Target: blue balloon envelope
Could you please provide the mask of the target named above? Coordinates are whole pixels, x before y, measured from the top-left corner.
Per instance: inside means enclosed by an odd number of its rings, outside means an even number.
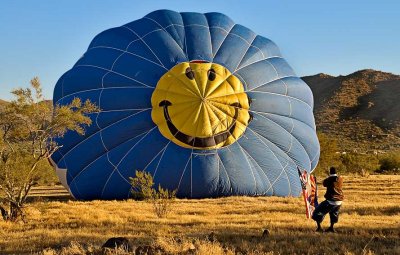
[[[131,186],[128,178],[134,176],[136,170],[143,170],[152,174],[156,184],[172,190],[176,188],[178,197],[199,198],[236,195],[265,196],[299,196],[301,189],[297,167],[310,172],[316,167],[319,157],[319,147],[313,114],[313,99],[311,90],[293,71],[281,55],[277,46],[270,40],[257,34],[220,13],[182,13],[166,10],[159,10],[131,23],[104,31],[94,38],[86,52],[73,67],[60,78],[54,89],[54,104],[68,104],[76,97],[96,103],[101,111],[90,116],[93,122],[83,137],[71,131],[57,142],[63,146],[51,159],[62,182],[77,199],[122,199],[130,197]],[[218,70],[238,79],[243,93],[247,94],[249,108],[245,109],[251,117],[239,135],[226,145],[217,146],[217,135],[222,139],[229,135],[230,130],[240,126],[231,124],[228,131],[213,134],[215,143],[208,144],[212,139],[191,136],[179,131],[173,132],[179,125],[173,126],[173,104],[152,104],[152,97],[161,79],[168,76],[173,68],[181,70],[176,66],[185,64],[190,66],[181,72],[193,81],[191,74],[194,63],[212,64],[219,68],[207,70],[208,79],[215,79],[213,72],[219,77]],[[182,142],[176,142],[164,134],[161,127],[152,118],[153,109],[162,105],[166,118],[164,126]],[[244,104],[229,104],[226,119],[235,122]],[[185,90],[185,84],[172,84],[173,88]],[[197,139],[197,146],[189,146]],[[197,75],[201,68],[192,72]],[[182,146],[185,139],[188,146]],[[196,123],[201,129],[203,124]]]

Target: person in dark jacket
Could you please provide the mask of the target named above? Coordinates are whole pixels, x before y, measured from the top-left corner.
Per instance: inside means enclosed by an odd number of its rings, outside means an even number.
[[[335,167],[330,167],[330,176],[323,181],[323,186],[327,188],[325,196],[324,196],[326,200],[319,204],[313,213],[312,219],[316,221],[317,225],[316,231],[322,232],[321,224],[326,214],[329,213],[330,217],[330,227],[325,231],[330,232],[335,232],[334,228],[334,224],[338,222],[339,210],[342,204],[344,197],[342,189],[343,181],[343,177],[337,175]]]

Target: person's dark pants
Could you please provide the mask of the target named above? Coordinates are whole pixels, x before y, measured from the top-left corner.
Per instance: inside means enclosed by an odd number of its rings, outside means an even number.
[[[330,217],[331,224],[334,224],[338,222],[339,214],[339,210],[341,206],[342,205],[334,205],[330,204],[327,200],[325,200],[317,206],[317,207],[314,211],[312,217],[312,219],[319,223],[321,223],[323,220],[326,214],[329,213]]]

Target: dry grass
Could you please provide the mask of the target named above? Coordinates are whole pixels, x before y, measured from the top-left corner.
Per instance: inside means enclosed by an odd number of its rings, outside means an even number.
[[[154,215],[151,203],[142,201],[96,201],[86,202],[72,201],[32,202],[27,209],[29,222],[25,224],[13,224],[0,221],[0,254],[29,254],[42,251],[42,254],[81,254],[94,252],[110,237],[124,236],[131,240],[135,247],[147,245],[158,247],[171,254],[183,254],[195,246],[195,254],[323,254],[400,254],[400,176],[372,176],[366,177],[345,177],[345,191],[346,200],[342,209],[336,233],[314,233],[315,227],[313,222],[305,218],[302,198],[257,197],[234,197],[215,199],[191,200],[177,200],[171,213],[167,219],[161,219]],[[271,233],[267,238],[261,237],[263,229],[269,229]],[[207,237],[211,232],[215,233],[216,241],[208,241]],[[323,198],[323,188],[320,184],[319,198]],[[329,217],[323,224],[328,225]]]

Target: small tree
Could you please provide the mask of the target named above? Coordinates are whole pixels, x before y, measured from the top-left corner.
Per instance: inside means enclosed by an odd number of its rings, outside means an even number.
[[[62,137],[68,131],[74,131],[80,134],[84,134],[86,126],[91,125],[91,120],[86,114],[97,112],[98,108],[89,101],[82,102],[79,98],[73,99],[71,103],[67,105],[53,107],[51,101],[46,101],[43,96],[39,79],[36,77],[30,80],[31,88],[13,90],[12,94],[17,98],[5,106],[0,112],[0,190],[2,193],[2,204],[8,208],[1,207],[2,215],[5,220],[15,221],[21,218],[25,222],[23,208],[32,186],[36,184],[40,175],[39,166],[45,162],[61,147],[54,139]]]
[[[150,200],[153,206],[154,212],[157,216],[157,217],[162,218],[166,217],[171,210],[172,203],[173,203],[176,196],[176,190],[171,191],[163,188],[159,184],[158,189],[154,189],[154,181],[152,175],[148,172],[136,170],[135,177],[130,179],[132,187],[132,193],[134,199],[145,200]]]

